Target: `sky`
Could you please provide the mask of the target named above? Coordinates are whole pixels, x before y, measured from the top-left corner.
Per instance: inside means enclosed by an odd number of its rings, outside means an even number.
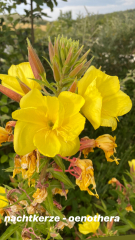
[[[68,11],[72,11],[72,15],[73,19],[76,19],[77,15],[80,13],[84,15],[84,17],[87,13],[85,7],[86,7],[88,12],[92,14],[102,14],[114,12],[118,11],[122,11],[130,9],[135,9],[135,0],[67,0],[67,2],[61,0],[57,0],[58,4],[58,6],[54,8],[54,9],[53,13],[44,3],[43,9],[44,8],[43,12],[47,13],[51,18],[47,18],[45,17],[43,18],[49,21],[53,21],[57,19],[59,15],[61,9],[63,13],[64,13]],[[22,4],[18,6],[17,11],[21,14],[25,13],[23,9],[29,9],[29,7],[31,6]],[[28,0],[29,3],[30,0]]]

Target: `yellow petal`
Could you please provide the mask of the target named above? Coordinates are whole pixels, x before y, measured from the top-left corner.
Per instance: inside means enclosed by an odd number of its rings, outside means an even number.
[[[36,148],[33,142],[33,138],[36,132],[42,128],[39,125],[28,123],[23,122],[19,121],[20,122],[17,122],[15,127],[14,134],[14,146],[15,152],[19,155],[24,155],[28,153],[34,151],[32,150],[36,149]]]
[[[45,107],[46,109],[46,97],[43,97],[43,96],[39,90],[38,89],[34,89],[32,90],[26,94],[22,99],[21,97],[20,103],[20,107],[22,108],[37,107]]]
[[[0,196],[0,208],[3,208],[7,206],[8,205],[8,201],[6,197],[1,195]],[[5,188],[1,187],[0,188],[0,192],[1,194],[5,194],[6,193]]]
[[[114,117],[121,116],[127,113],[131,110],[132,104],[130,97],[126,94],[120,90],[117,93],[108,97],[104,98],[103,102],[103,106],[102,109],[103,113]]]
[[[89,228],[84,227],[83,224],[78,224],[79,228],[79,232],[80,232],[85,235],[86,234],[90,233]]]
[[[56,135],[54,131],[46,131],[43,129],[39,131],[35,134],[34,139],[34,143],[37,148],[38,148],[39,152],[46,156],[50,157],[54,157],[55,155],[59,153],[60,147],[60,143],[57,136]]]
[[[18,120],[29,123],[33,123],[39,125],[43,127],[47,126],[46,117],[45,112],[41,111],[40,111],[39,107],[38,109],[36,108],[31,108],[33,107],[24,109],[22,109],[14,111],[12,114],[12,118]]]
[[[32,89],[35,88],[41,89],[40,85],[35,81],[28,78],[34,78],[34,76],[30,65],[29,62],[23,62],[23,63],[16,65],[12,65],[8,71],[8,75],[15,77],[17,76],[18,78],[30,88]]]
[[[117,120],[113,117],[106,115],[102,113],[101,116],[101,126],[108,127],[112,127],[112,131],[114,131],[117,127]]]
[[[84,95],[85,101],[85,103],[83,107],[82,108],[82,112],[86,118],[90,121],[94,128],[95,129],[96,129],[100,126],[101,122],[101,115],[102,103],[102,99],[101,95],[96,87],[96,81],[94,80],[88,87],[86,91],[85,92],[85,97]]]
[[[83,78],[82,77],[78,83],[78,94],[83,96],[86,90],[89,85],[90,84],[91,84],[94,79],[95,81],[96,75],[96,68],[93,66],[89,67],[89,68],[84,75]]]
[[[71,141],[75,139],[80,134],[84,128],[85,122],[85,118],[79,113],[77,113],[77,114],[65,119],[65,121],[63,121],[63,123],[61,127],[57,130],[59,135],[63,137],[65,141]]]
[[[58,97],[58,98],[62,103],[64,107],[65,111],[65,117],[68,116],[74,115],[74,114],[78,113],[83,105],[84,105],[85,101],[83,97],[71,92],[65,91],[63,92],[61,92],[59,96]]]
[[[65,142],[63,138],[59,136],[58,138],[61,145],[61,147],[59,153],[62,157],[71,156],[75,155],[79,150],[80,146],[80,142],[78,137],[72,141]]]
[[[8,75],[2,74],[0,74],[0,78],[2,81],[2,85],[8,88],[9,89],[13,90],[14,91],[22,96],[24,96],[24,93],[19,84],[16,78]]]
[[[56,120],[57,120],[59,112],[59,101],[57,97],[55,97],[47,96],[46,101],[47,99],[47,106],[48,116],[49,120],[53,122],[54,124]]]
[[[119,80],[117,76],[110,76],[101,71],[97,69],[95,72],[96,76],[97,74],[96,81],[96,85],[98,89],[101,94],[102,97],[104,97],[112,95],[118,92],[120,88]]]

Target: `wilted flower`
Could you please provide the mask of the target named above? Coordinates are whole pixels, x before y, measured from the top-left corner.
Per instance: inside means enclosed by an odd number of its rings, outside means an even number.
[[[65,199],[67,197],[68,189],[64,190],[66,189],[53,188],[52,191],[52,192],[54,195],[59,194],[62,196],[65,196]]]
[[[79,232],[81,232],[83,234],[87,234],[93,232],[91,233],[96,233],[96,232],[99,227],[100,223],[97,219],[97,221],[94,221],[94,218],[90,223],[87,219],[85,223],[84,221],[83,224],[79,224]],[[91,216],[87,215],[87,218]],[[98,218],[98,214],[96,214],[97,216]]]
[[[96,147],[100,148],[105,152],[105,156],[107,160],[107,161],[111,162],[115,161],[117,163],[115,164],[119,164],[118,159],[114,157],[114,153],[116,153],[116,149],[115,149],[117,146],[116,142],[115,144],[116,137],[112,137],[112,136],[108,134],[106,134],[99,136],[95,141],[95,143]],[[110,158],[111,156],[115,158],[114,159]]]
[[[121,116],[129,112],[132,106],[132,103],[128,95],[121,91],[119,81],[117,76],[110,76],[101,71],[93,66],[91,66],[86,72],[82,78],[78,83],[78,94],[84,97],[85,101],[85,103],[83,107],[82,108],[82,112],[85,116],[91,123],[95,129],[99,128],[101,126],[112,127],[112,130],[115,130],[117,126],[117,122],[116,120],[118,116]]]
[[[94,152],[93,148],[95,148],[95,140],[94,139],[90,139],[90,138],[86,136],[82,138],[81,139],[80,143],[81,147],[80,145],[80,151],[82,151],[84,155],[84,158],[88,158],[87,157],[89,153],[90,152]]]
[[[34,76],[31,68],[29,63],[28,62],[24,62],[22,63],[17,65],[13,65],[9,68],[8,73],[8,75],[2,74],[0,74],[0,78],[2,81],[2,85],[14,91],[22,96],[26,94],[25,90],[29,89],[27,92],[32,89],[37,88],[37,89],[41,89],[40,85],[35,81],[28,78],[34,78]],[[18,77],[18,81],[17,79]],[[23,90],[24,88],[24,92]]]
[[[94,178],[94,171],[92,161],[88,159],[87,160],[83,159],[77,159],[76,163],[75,163],[77,167],[78,167],[82,170],[80,176],[76,179],[76,183],[80,188],[81,191],[88,191],[89,194],[92,195],[96,196],[98,199],[99,197],[97,193],[97,191],[95,195],[92,191],[90,191],[88,187],[92,184],[93,186],[93,190],[94,188],[96,192],[96,184]]]
[[[38,151],[39,150],[35,150],[23,156],[20,156],[16,155],[14,159],[14,165],[13,178],[14,178],[16,174],[22,173],[22,177],[25,179],[28,179],[28,183],[30,186],[30,180],[32,179],[30,179],[34,172],[39,172],[39,167],[40,155]],[[33,178],[34,182],[36,181]],[[33,181],[32,182],[33,184]]]
[[[18,120],[15,127],[14,136],[14,148],[16,153],[20,155],[24,155],[32,151],[37,148],[42,154],[49,157],[53,157],[57,154],[60,154],[62,156],[70,156],[75,154],[79,149],[80,145],[78,136],[84,128],[85,119],[79,112],[84,103],[84,99],[80,96],[76,94],[69,92],[61,92],[58,98],[49,96],[43,96],[38,89],[33,89],[28,93],[21,99],[20,104],[21,109],[16,111],[12,114],[13,118]]]
[[[42,188],[42,189],[37,188],[36,192],[34,193],[32,197],[34,198],[34,200],[32,204],[33,206],[37,204],[38,203],[42,203],[46,198],[48,193],[47,192],[46,188]]]

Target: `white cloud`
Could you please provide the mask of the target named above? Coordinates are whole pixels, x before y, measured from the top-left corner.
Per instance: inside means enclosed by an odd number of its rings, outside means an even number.
[[[74,20],[80,12],[82,14],[85,16],[87,14],[85,9],[83,5],[82,7],[81,5],[79,6],[69,6],[61,7],[54,8],[54,10],[52,13],[49,8],[45,8],[43,11],[53,18],[46,18],[46,20],[52,21],[57,19],[59,15],[61,9],[63,13],[70,11],[72,11],[72,15]],[[126,2],[128,1],[124,0],[121,0],[125,2],[126,3],[122,3],[124,4],[118,5],[114,4],[110,5],[109,4],[105,6],[86,6],[87,9],[89,13],[93,13],[96,14],[114,12],[119,11],[123,11],[127,9]],[[132,2],[132,0],[127,0],[130,2]],[[128,8],[129,10],[130,8],[130,6]],[[130,5],[131,4],[127,4],[129,5]]]
[[[120,3],[124,6],[129,6],[135,3],[135,1],[133,0],[119,0],[119,4]]]

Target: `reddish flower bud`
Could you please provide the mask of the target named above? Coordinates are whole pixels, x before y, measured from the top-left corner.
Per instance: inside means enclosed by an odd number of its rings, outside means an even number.
[[[15,101],[20,102],[20,101],[22,97],[21,95],[17,93],[12,90],[9,89],[5,87],[0,84],[0,92],[1,92],[10,98]]]
[[[28,46],[28,56],[29,62],[31,66],[35,79],[41,79],[41,76],[39,76],[45,74],[45,70],[38,56],[32,46],[29,40],[27,38]]]

